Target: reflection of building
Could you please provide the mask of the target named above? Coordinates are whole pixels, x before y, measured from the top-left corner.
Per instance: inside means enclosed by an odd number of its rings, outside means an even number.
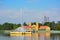
[[[36,32],[37,33],[33,33],[32,36],[32,40],[38,40],[38,33]]]
[[[46,26],[40,26],[40,30],[50,31],[50,27]]]
[[[44,40],[50,40],[50,32],[43,32],[45,33],[40,33],[39,35],[39,39]]]

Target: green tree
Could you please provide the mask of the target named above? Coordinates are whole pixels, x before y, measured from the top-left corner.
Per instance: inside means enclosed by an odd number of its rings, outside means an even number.
[[[60,25],[60,21],[58,21],[57,24]]]
[[[18,27],[18,25],[14,24],[13,25],[13,29],[19,28]]]
[[[7,23],[7,22],[3,24],[4,31],[5,30],[11,30],[13,26],[13,24],[9,23]]]
[[[0,30],[3,30],[3,28],[1,24],[0,25]]]
[[[56,28],[56,30],[60,30],[60,25],[57,25]]]
[[[44,26],[50,26],[51,22],[46,22],[45,21]]]
[[[56,28],[56,24],[53,20],[53,22],[46,22],[45,21],[44,26],[48,26],[52,29],[50,30],[55,30]]]
[[[17,24],[18,27],[21,27],[21,24]]]
[[[23,26],[27,26],[26,21],[25,23],[24,21]]]
[[[9,28],[7,27],[9,27],[7,22],[3,24],[3,26],[4,30],[8,30]]]
[[[16,24],[5,22],[7,23],[5,23],[1,25],[0,23],[0,30],[11,30],[15,29],[22,26],[20,25],[22,24]]]
[[[40,23],[38,23],[40,29],[40,25],[41,26],[43,25]]]
[[[56,29],[56,23],[53,21],[51,24],[51,29],[54,30]]]
[[[56,30],[60,30],[60,21],[58,21],[56,25]]]

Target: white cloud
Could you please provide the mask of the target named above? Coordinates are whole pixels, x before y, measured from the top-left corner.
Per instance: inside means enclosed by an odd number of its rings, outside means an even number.
[[[17,10],[11,9],[2,9],[4,10],[0,10],[0,16],[6,17],[10,17],[15,18],[19,17],[23,14],[21,14],[21,10]]]
[[[21,20],[28,22],[35,21],[37,21],[42,22],[43,20],[43,16],[45,16],[49,17],[51,21],[54,20],[55,21],[60,19],[58,19],[60,16],[60,9],[58,8],[54,8],[47,10],[37,10],[25,8],[21,8],[17,10],[11,9],[6,9],[0,10],[0,17],[2,17],[2,16],[11,20],[12,19],[17,19],[15,20],[19,19],[23,19]],[[27,20],[28,21],[26,21],[26,20]]]

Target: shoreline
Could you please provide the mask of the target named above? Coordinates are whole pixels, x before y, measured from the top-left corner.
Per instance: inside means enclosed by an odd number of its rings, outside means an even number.
[[[49,33],[47,32],[54,33],[60,33],[60,30],[56,30],[46,31],[39,31],[41,30],[37,31],[37,32],[38,33],[42,33],[46,32]],[[4,30],[0,30],[0,34],[9,34],[10,32],[14,32],[16,31]],[[36,33],[36,32],[32,32],[32,33]]]

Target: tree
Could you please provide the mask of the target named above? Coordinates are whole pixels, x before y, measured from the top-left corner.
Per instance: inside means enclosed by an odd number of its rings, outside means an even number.
[[[3,24],[3,26],[4,30],[8,30],[9,28],[8,24],[9,25],[7,22]]]
[[[46,22],[45,21],[44,26],[48,26],[52,29],[50,30],[55,30],[56,28],[56,24],[53,20],[53,22]]]
[[[13,29],[12,26],[13,28],[13,24],[11,23],[7,23],[7,22],[3,24],[4,31],[5,30],[9,30]]]
[[[23,26],[27,26],[26,21],[25,23],[24,21]]]
[[[57,25],[56,28],[56,30],[60,30],[60,25]]]
[[[1,23],[0,26],[0,30],[2,30],[3,29]]]
[[[21,27],[21,24],[17,24],[18,27]]]
[[[15,24],[13,24],[13,29],[15,29],[19,27]]]
[[[47,26],[52,27],[52,22],[46,22],[45,21],[44,26]]]
[[[16,24],[5,22],[7,23],[5,23],[1,25],[0,23],[0,30],[12,30],[17,28],[21,26],[21,24]]]
[[[33,22],[32,25],[36,25],[36,22]]]
[[[40,29],[40,25],[41,26],[43,25],[40,23],[38,23]]]
[[[7,22],[3,24],[4,31],[5,30],[12,30],[17,28],[19,26],[17,24],[7,23]]]
[[[60,21],[58,21],[56,25],[56,30],[60,30]]]
[[[60,25],[60,21],[58,21],[57,24]]]

